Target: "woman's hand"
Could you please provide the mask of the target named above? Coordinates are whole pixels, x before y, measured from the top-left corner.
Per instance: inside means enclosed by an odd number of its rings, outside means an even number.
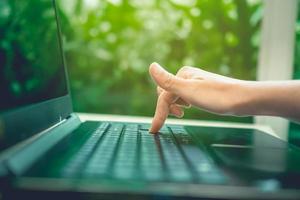
[[[149,72],[153,79],[157,83],[158,99],[155,114],[150,132],[155,133],[159,131],[167,117],[170,114],[174,115],[178,117],[182,117],[184,113],[183,111],[183,107],[190,107],[191,105],[205,110],[211,112],[224,115],[234,114],[235,108],[240,102],[246,101],[246,100],[239,89],[243,81],[226,77],[205,71],[198,68],[190,67],[186,66],[181,68],[177,73],[176,76],[168,72],[156,63],[152,63],[149,68]]]

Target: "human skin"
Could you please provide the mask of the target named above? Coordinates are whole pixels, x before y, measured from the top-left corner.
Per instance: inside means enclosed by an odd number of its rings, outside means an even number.
[[[249,81],[236,79],[223,76],[202,70],[198,68],[187,66],[180,68],[176,75],[171,74],[157,63],[152,63],[149,68],[149,72],[152,78],[157,85],[158,97],[155,113],[150,130],[151,133],[157,133],[163,125],[169,114],[179,117],[183,117],[184,113],[183,109],[188,108],[192,106],[213,113],[222,115],[243,116],[262,115],[283,117],[300,123],[300,80],[280,81]]]

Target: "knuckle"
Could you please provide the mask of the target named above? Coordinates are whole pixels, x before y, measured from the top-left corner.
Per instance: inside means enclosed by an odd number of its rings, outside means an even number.
[[[166,90],[168,90],[172,88],[173,84],[173,79],[171,74],[169,73],[168,73],[166,78],[164,82],[164,86]]]
[[[177,75],[184,78],[187,76],[188,72],[189,71],[190,71],[192,67],[188,66],[184,66],[182,67],[178,70]]]

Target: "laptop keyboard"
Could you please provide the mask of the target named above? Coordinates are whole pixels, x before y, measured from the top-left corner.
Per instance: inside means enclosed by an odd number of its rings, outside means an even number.
[[[225,177],[212,160],[199,146],[195,144],[190,134],[187,133],[183,126],[175,125],[171,125],[165,126],[161,129],[159,134],[150,134],[148,131],[150,125],[144,124],[102,123],[91,135],[65,166],[62,168],[62,175],[69,177],[79,176],[89,178],[101,178],[127,180],[165,181],[180,182],[202,182],[216,184],[223,184],[225,181]]]

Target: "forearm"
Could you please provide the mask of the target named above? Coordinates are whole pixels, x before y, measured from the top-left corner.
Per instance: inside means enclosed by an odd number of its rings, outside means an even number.
[[[261,115],[278,116],[286,118],[300,122],[300,81],[242,81],[238,88],[239,93],[234,107],[234,112],[238,115]]]

